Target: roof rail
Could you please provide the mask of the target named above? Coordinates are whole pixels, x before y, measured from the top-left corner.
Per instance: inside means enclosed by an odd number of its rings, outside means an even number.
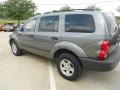
[[[96,11],[96,9],[70,9],[72,10],[60,11],[55,11],[56,12],[66,12],[78,10],[89,11]],[[44,14],[46,14],[54,12],[54,11],[49,12],[45,12]]]
[[[95,11],[97,9],[71,9],[74,10],[78,10],[89,11]]]

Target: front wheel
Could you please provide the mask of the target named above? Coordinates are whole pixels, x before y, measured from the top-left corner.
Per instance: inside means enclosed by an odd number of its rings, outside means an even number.
[[[11,41],[11,49],[14,55],[19,56],[21,56],[23,54],[22,51],[18,46],[15,41]]]
[[[68,53],[64,53],[62,54],[58,57],[57,66],[58,70],[63,77],[68,80],[74,80],[78,78],[82,73],[82,67],[78,60],[77,59],[75,55]]]

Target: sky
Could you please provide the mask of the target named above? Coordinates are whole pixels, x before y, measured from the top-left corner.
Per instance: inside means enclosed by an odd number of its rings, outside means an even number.
[[[116,10],[119,5],[120,7],[120,0],[32,0],[36,5],[37,6],[37,10],[36,13],[41,13],[48,12],[54,10],[58,10],[62,7],[66,5],[67,5],[74,9],[83,9],[90,5],[96,5],[96,6],[101,8],[103,11],[107,12],[111,12],[115,14],[116,16],[120,16],[120,12],[116,12],[118,11]],[[0,2],[3,2],[7,0],[5,0],[0,0]]]

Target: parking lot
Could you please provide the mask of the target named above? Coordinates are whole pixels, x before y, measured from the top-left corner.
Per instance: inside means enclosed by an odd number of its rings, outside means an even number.
[[[40,56],[35,55],[28,53],[25,54],[25,55],[17,57],[12,54],[9,44],[8,45],[9,34],[11,34],[11,32],[0,32],[0,90],[120,90],[120,63],[113,71],[107,72],[102,72],[86,71],[84,72],[82,77],[76,81],[68,81],[61,77],[56,68],[55,64],[51,63],[52,62],[48,59],[44,58]]]

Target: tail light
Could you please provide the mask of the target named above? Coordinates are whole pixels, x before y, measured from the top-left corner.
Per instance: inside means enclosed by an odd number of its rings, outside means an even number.
[[[101,61],[107,58],[108,56],[109,51],[110,47],[110,41],[109,40],[105,40],[105,42],[104,40],[101,46],[101,49],[99,54],[99,58]]]

